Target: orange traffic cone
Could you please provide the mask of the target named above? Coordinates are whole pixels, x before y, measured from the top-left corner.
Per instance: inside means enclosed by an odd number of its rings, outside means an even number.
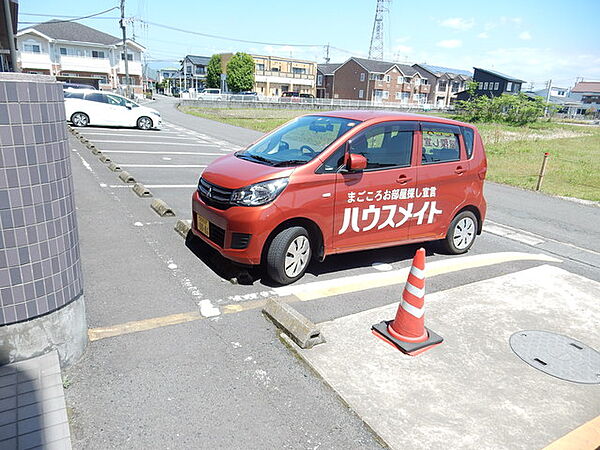
[[[425,269],[425,250],[421,247],[416,253],[402,295],[402,300],[393,321],[383,321],[372,326],[373,334],[407,354],[413,356],[417,355],[441,343],[444,339],[424,326]]]

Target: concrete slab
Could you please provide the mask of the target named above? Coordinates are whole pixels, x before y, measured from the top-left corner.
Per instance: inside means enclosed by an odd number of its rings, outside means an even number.
[[[371,334],[371,325],[394,316],[398,303],[319,324],[328,342],[308,350],[295,349],[340,395],[347,404],[392,448],[402,449],[473,448],[542,448],[600,414],[600,386],[578,384],[560,380],[534,369],[519,359],[510,349],[509,338],[516,331],[538,329],[567,335],[600,350],[600,283],[549,265],[542,266],[436,293],[426,297],[426,325],[445,338],[443,344],[416,357],[408,357]]]

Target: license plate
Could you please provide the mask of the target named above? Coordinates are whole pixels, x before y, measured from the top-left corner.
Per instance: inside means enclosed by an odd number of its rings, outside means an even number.
[[[205,218],[197,214],[196,216],[196,220],[197,228],[200,232],[208,237],[209,237],[209,221]]]

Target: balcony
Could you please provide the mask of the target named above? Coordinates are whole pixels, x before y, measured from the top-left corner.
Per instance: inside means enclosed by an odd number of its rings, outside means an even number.
[[[128,67],[130,76],[131,75],[137,75],[141,76],[142,74],[142,67],[141,62],[137,61],[128,61]],[[125,64],[123,60],[122,59],[119,63],[118,72],[120,74],[125,74]]]
[[[60,62],[61,71],[66,72],[81,72],[102,73],[109,74],[111,69],[110,60],[107,58],[96,58],[73,56],[61,55]]]
[[[263,70],[255,70],[255,82],[262,82],[288,84],[304,85],[315,87],[315,75],[298,73]]]
[[[430,91],[430,85],[420,85],[419,88],[419,93],[423,93],[428,94]]]
[[[403,83],[401,88],[402,92],[410,92],[412,91],[412,87],[410,83]]]
[[[21,63],[21,67],[24,69],[42,69],[50,71],[52,66],[52,63],[49,54],[45,53],[37,53],[25,52],[21,51],[19,54],[19,59]]]

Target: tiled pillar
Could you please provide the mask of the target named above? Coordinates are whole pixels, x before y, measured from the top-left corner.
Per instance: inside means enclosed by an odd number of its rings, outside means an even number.
[[[0,364],[40,355],[56,347],[62,364],[69,364],[82,354],[87,341],[83,289],[73,185],[68,147],[62,86],[53,77],[40,75],[0,73]]]

